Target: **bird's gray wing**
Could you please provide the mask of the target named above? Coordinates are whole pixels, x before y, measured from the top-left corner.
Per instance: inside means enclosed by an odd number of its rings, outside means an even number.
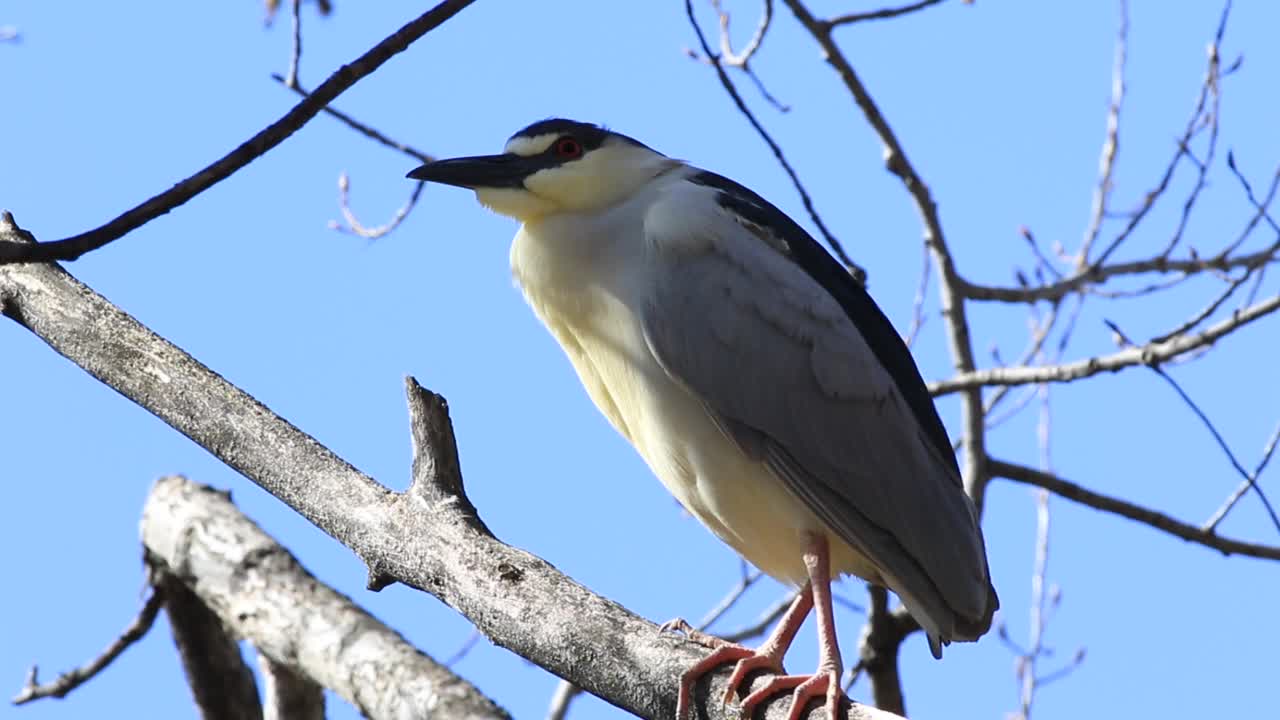
[[[644,224],[655,267],[653,285],[641,313],[646,340],[663,369],[697,396],[720,426],[746,451],[761,460],[840,537],[868,557],[926,628],[937,653],[937,640],[974,639],[988,628],[996,600],[990,584],[983,542],[973,505],[964,492],[949,443],[904,344],[864,291],[802,229],[753,193],[715,175],[691,192],[669,193],[651,207]],[[883,327],[865,331],[850,311],[822,282],[821,268],[805,267],[814,249],[845,277],[838,293],[858,292]],[[867,335],[883,344],[886,327],[900,354],[869,346]],[[924,398],[930,417],[919,418],[919,396]],[[903,380],[902,358],[909,364],[909,380]],[[914,409],[907,396],[918,393]]]

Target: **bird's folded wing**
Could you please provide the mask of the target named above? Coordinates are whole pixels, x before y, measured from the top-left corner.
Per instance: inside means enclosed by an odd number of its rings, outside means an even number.
[[[800,239],[775,237],[717,205],[673,197],[652,207],[646,219],[646,234],[655,263],[654,282],[641,316],[646,339],[661,367],[698,397],[720,426],[748,452],[759,458],[840,537],[869,558],[914,610],[924,612],[944,641],[950,640],[957,627],[987,614],[989,583],[981,533],[950,458],[942,458],[905,401],[903,393],[838,301],[788,256],[788,243]]]

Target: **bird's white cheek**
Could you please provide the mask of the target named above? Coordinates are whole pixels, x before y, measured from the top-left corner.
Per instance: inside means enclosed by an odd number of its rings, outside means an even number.
[[[532,174],[525,179],[525,185],[539,197],[551,199],[564,210],[584,212],[610,206],[632,188],[628,184],[619,182],[619,178],[602,175],[600,165],[594,158],[589,157],[583,160]]]
[[[499,214],[521,220],[526,220],[546,215],[554,209],[551,203],[525,190],[516,188],[478,188],[476,192],[477,199],[485,207]]]

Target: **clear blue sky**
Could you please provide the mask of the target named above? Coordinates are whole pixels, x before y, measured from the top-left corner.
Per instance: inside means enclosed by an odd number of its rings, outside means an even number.
[[[512,288],[506,260],[513,223],[483,211],[465,191],[429,187],[413,217],[396,234],[375,243],[330,231],[339,171],[351,173],[353,205],[368,224],[382,223],[411,190],[402,175],[415,164],[321,116],[276,150],[194,201],[69,268],[78,277],[382,482],[402,488],[410,461],[401,377],[409,373],[450,400],[470,495],[499,537],[541,555],[581,582],[655,621],[703,614],[738,577],[736,557],[681,511],[590,404],[560,352]],[[398,587],[370,594],[357,559],[268,495],[8,322],[0,323],[5,423],[0,438],[0,563],[6,579],[0,626],[0,696],[15,693],[32,661],[49,677],[97,653],[136,611],[141,583],[136,523],[152,479],[174,471],[234,492],[235,501],[314,571],[439,659],[454,653],[472,629],[433,597]],[[0,6],[0,23],[19,27],[23,42],[1,45],[0,205],[45,241],[96,226],[209,162],[282,114],[296,99],[268,77],[287,68],[288,18],[264,31],[259,3],[54,3],[20,0]],[[961,271],[975,280],[1009,283],[1013,264],[1032,264],[1017,227],[1072,248],[1084,229],[1103,131],[1116,13],[1113,3],[949,3],[917,18],[844,30],[838,35],[933,189]],[[339,99],[337,105],[397,137],[438,155],[490,153],[522,125],[553,114],[598,121],[750,185],[807,224],[793,189],[707,69],[681,52],[695,43],[678,3],[507,3],[483,0]],[[1089,655],[1077,673],[1041,692],[1036,717],[1273,716],[1280,578],[1275,564],[1230,557],[1055,499],[1050,578],[1064,593],[1047,638],[1064,661],[1081,645]],[[772,112],[745,83],[742,90],[786,146],[832,226],[871,275],[871,289],[891,318],[905,328],[919,264],[919,223],[899,184],[882,170],[878,145],[812,44],[781,5],[757,70],[792,113]],[[1077,482],[1201,521],[1239,481],[1204,430],[1155,374],[1138,371],[1053,390],[1054,467]],[[1219,4],[1146,2],[1132,8],[1131,70],[1116,201],[1129,208],[1153,182],[1191,108]],[[1243,331],[1194,365],[1174,370],[1250,466],[1277,420],[1276,320]],[[1225,54],[1245,53],[1242,70],[1226,82],[1221,140],[1259,186],[1275,170],[1280,9],[1273,1],[1237,2]],[[190,717],[193,709],[164,623],[106,672],[66,700],[0,708],[3,718]],[[901,662],[913,718],[999,718],[1017,706],[1011,653],[993,636],[932,661],[921,637],[907,642]],[[984,530],[1010,633],[1025,638],[1034,528],[1033,498],[1027,488],[997,481],[990,489]],[[345,3],[326,21],[307,8],[302,79],[312,86],[424,8],[424,3]],[[1176,325],[1214,289],[1201,283],[1161,301],[1092,302],[1069,356],[1112,350],[1104,316],[1143,339]],[[482,641],[456,668],[520,718],[541,717],[556,679],[505,651]],[[1247,214],[1240,190],[1220,164],[1187,240],[1206,250],[1236,235]],[[1016,357],[1026,338],[1021,310],[983,306],[973,316],[976,352]],[[992,434],[995,453],[1035,464],[1033,415]],[[945,377],[950,365],[935,314],[915,350],[927,378]],[[1276,543],[1280,536],[1248,497],[1222,532]],[[773,602],[784,590],[769,582],[753,590],[727,628]],[[1159,247],[1174,217],[1174,202],[1133,248]],[[815,654],[809,625],[789,665],[808,670]],[[573,718],[619,717],[601,701],[579,700]],[[837,623],[851,655],[862,618],[843,611]],[[741,33],[754,26],[755,3],[732,3]],[[954,433],[958,407],[951,398],[939,404]],[[870,3],[826,3],[815,9],[867,9]],[[862,586],[847,580],[841,591],[861,603]],[[332,717],[357,717],[335,702]]]

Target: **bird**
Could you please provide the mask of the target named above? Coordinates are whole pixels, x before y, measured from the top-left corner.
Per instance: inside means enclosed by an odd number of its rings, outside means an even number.
[[[973,641],[989,630],[999,602],[991,578],[978,512],[965,492],[952,445],[908,347],[860,282],[795,221],[756,193],[733,180],[665,155],[624,134],[587,122],[553,118],[535,122],[511,136],[500,154],[435,160],[408,172],[407,178],[471,189],[484,207],[520,222],[509,253],[513,278],[536,315],[559,343],[592,401],[685,509],[761,572],[799,589],[794,600],[762,646],[749,648],[696,632],[694,638],[712,651],[679,678],[677,719],[688,718],[694,684],[717,667],[735,662],[724,703],[739,702],[744,717],[773,695],[791,692],[793,720],[814,700],[822,701],[831,720],[838,718],[843,666],[834,626],[831,581],[849,574],[894,591],[926,633],[934,657],[951,641]],[[813,674],[787,675],[782,659],[811,609],[816,616],[820,663]],[[747,676],[760,669],[770,673],[764,686],[753,692]],[[690,629],[678,621],[663,627]]]

